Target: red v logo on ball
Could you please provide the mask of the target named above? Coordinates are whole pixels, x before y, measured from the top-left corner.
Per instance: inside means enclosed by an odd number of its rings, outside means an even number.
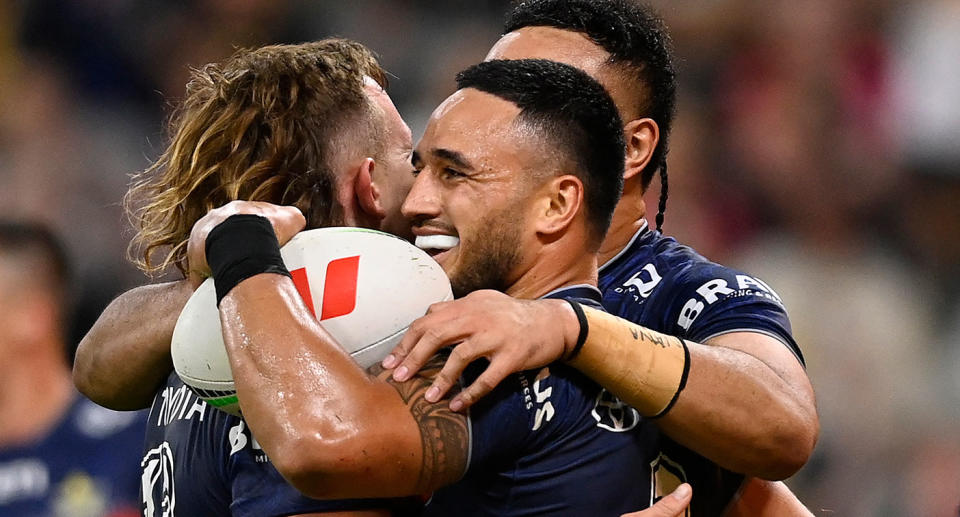
[[[333,260],[327,264],[321,309],[320,321],[349,314],[356,308],[356,301],[359,263],[360,255]],[[309,284],[305,268],[300,268],[290,272],[297,290],[312,313],[316,316]]]

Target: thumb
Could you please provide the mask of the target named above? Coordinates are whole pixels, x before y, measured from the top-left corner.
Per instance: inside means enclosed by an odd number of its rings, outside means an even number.
[[[689,484],[683,483],[669,495],[664,497],[659,501],[648,509],[624,515],[620,517],[683,517],[692,497],[692,490]]]

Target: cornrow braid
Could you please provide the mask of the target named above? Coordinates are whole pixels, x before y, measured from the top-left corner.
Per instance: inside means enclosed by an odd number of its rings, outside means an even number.
[[[658,212],[656,216],[656,230],[662,233],[662,230],[667,202],[668,194],[667,166],[665,158],[660,167],[660,172],[661,188],[658,206]]]

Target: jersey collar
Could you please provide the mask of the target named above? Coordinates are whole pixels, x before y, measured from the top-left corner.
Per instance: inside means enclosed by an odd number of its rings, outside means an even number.
[[[575,285],[565,286],[554,290],[541,297],[541,299],[564,299],[571,298],[588,299],[594,301],[598,304],[602,303],[602,292],[595,286],[587,284],[577,284]]]
[[[598,272],[603,270],[610,265],[616,262],[621,257],[626,254],[641,237],[644,236],[650,232],[648,223],[645,218],[641,226],[626,245],[614,256],[598,268]]]

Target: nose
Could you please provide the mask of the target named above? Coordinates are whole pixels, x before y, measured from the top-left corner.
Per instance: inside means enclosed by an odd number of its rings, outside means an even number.
[[[434,218],[440,216],[440,198],[436,183],[433,179],[433,175],[429,168],[424,168],[417,176],[408,194],[401,207],[401,211],[404,216],[411,220],[421,220]]]

